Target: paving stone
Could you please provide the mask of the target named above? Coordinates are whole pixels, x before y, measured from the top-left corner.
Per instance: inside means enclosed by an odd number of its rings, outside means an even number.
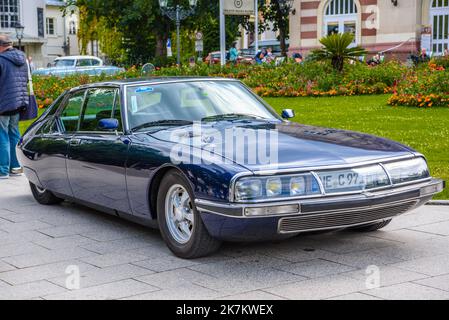
[[[90,241],[89,243],[81,245],[81,247],[94,252],[101,254],[117,253],[118,252],[125,251],[129,252],[131,250],[142,248],[152,247],[152,241],[146,237],[139,236],[137,237],[132,237],[124,239],[117,240],[111,241]]]
[[[41,253],[43,252],[21,255],[12,257],[4,258],[3,260],[8,263],[18,268],[25,268],[35,266],[76,259],[93,256],[97,254],[81,248],[68,248],[66,249],[54,250],[46,251],[45,253]]]
[[[350,253],[342,254],[334,254],[329,252],[321,257],[324,259],[330,261],[358,268],[365,268],[371,265],[378,265],[378,266],[391,264],[403,261],[401,259],[380,254],[379,251],[367,253],[366,251],[359,251]]]
[[[307,280],[295,283],[286,284],[264,289],[266,292],[289,299],[298,300],[310,300],[325,299],[329,298],[357,292],[366,289],[364,281],[357,280],[343,275],[333,275],[335,276],[330,276]]]
[[[11,265],[8,264],[2,261],[0,261],[0,273],[6,272],[9,271],[17,269]]]
[[[347,276],[366,282],[374,275],[373,272],[378,270],[379,274],[379,284],[381,287],[406,282],[408,282],[420,279],[428,278],[428,276],[421,273],[414,272],[390,266],[370,266],[370,267],[358,270],[345,273],[343,275]],[[373,269],[373,267],[377,267],[379,269]]]
[[[215,299],[218,295],[218,293],[212,290],[195,285],[191,284],[183,287],[176,288],[176,290],[164,290],[154,291],[138,295],[131,296],[126,298],[128,300],[188,300],[211,299]]]
[[[327,300],[370,300],[382,300],[382,299],[377,297],[371,296],[367,294],[356,292],[357,293],[352,293],[340,296],[329,298]]]
[[[353,270],[356,268],[345,265],[321,259],[315,259],[315,260],[285,265],[276,268],[281,270],[296,274],[302,276],[310,278],[315,278],[324,276],[337,274]]]
[[[200,264],[198,261],[192,260],[181,259],[174,256],[167,256],[163,257],[151,259],[135,262],[132,264],[158,272],[167,271],[196,265]]]
[[[33,221],[14,222],[5,222],[0,224],[0,228],[4,231],[8,232],[9,233],[15,233],[32,230],[36,230],[44,228],[52,227],[52,225],[37,220],[33,220]]]
[[[36,253],[40,252],[44,253],[49,251],[49,250],[41,246],[28,242],[26,243],[8,244],[4,245],[0,245],[0,258],[10,257],[15,256],[26,254]]]
[[[281,297],[259,290],[254,290],[256,291],[252,291],[223,297],[218,298],[218,300],[248,300],[252,301],[267,300],[284,300],[286,299]]]
[[[86,249],[88,249],[87,246],[91,244],[95,244],[98,242],[79,235],[73,235],[71,236],[56,238],[49,238],[41,240],[33,241],[37,244],[42,247],[53,250],[69,248],[82,246]],[[92,249],[88,251],[93,251]]]
[[[135,278],[146,275],[153,274],[154,272],[150,270],[133,265],[129,264],[120,265],[103,268],[102,269],[93,267],[89,269],[80,272],[80,288],[86,288],[109,283],[128,279]],[[53,283],[61,286],[65,286],[66,280],[66,275],[61,277],[54,278],[47,280]]]
[[[448,236],[449,236],[449,221],[443,221],[445,222],[441,222],[430,224],[429,224],[418,226],[412,228],[410,229],[433,234],[437,235]]]
[[[39,281],[35,282],[19,285],[15,286],[3,287],[0,291],[0,299],[7,300],[19,300],[30,299],[39,297],[47,295],[60,293],[66,291],[65,289],[59,286],[52,284],[47,281]]]
[[[395,264],[392,265],[392,266],[403,269],[412,271],[431,276],[437,276],[442,275],[449,274],[449,255],[440,255],[438,256],[428,257],[416,259]]]
[[[436,300],[449,299],[449,292],[421,285],[414,283],[404,283],[375,289],[368,290],[363,292],[364,293],[384,299],[391,300]]]
[[[174,289],[180,287],[188,286],[197,283],[205,282],[209,282],[217,279],[218,278],[209,275],[203,274],[199,272],[185,268],[180,269],[162,272],[144,276],[138,277],[136,279],[162,289]]]
[[[101,268],[117,265],[130,263],[140,261],[147,259],[147,257],[142,255],[137,254],[133,253],[122,252],[116,253],[101,255],[97,255],[80,259],[85,262]]]
[[[5,272],[0,273],[0,279],[12,285],[16,285],[21,284],[59,277],[63,279],[59,284],[60,286],[65,287],[65,282],[67,278],[68,274],[66,273],[68,266],[78,266],[81,276],[90,271],[97,269],[97,268],[88,264],[75,260],[69,260],[67,261],[61,262],[37,266],[20,269],[15,269],[11,271]]]
[[[442,236],[426,232],[419,231],[415,229],[398,229],[400,230],[387,231],[383,231],[383,230],[373,233],[371,236],[378,238],[400,242],[404,243],[418,241],[426,240]]]
[[[42,297],[47,300],[105,300],[120,299],[153,291],[160,290],[157,288],[149,285],[132,279],[124,280],[83,289],[70,291],[58,294],[50,294]]]
[[[449,274],[446,275],[438,276],[424,279],[415,281],[414,282],[418,284],[423,285],[430,287],[447,291],[449,291]]]

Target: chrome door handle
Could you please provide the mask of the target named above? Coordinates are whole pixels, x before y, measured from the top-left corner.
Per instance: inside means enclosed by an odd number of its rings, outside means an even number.
[[[69,144],[72,145],[79,145],[81,143],[81,139],[71,139]]]

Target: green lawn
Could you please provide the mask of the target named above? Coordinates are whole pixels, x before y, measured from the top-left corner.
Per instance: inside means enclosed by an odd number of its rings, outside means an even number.
[[[295,121],[306,124],[345,129],[364,132],[392,139],[410,146],[422,153],[427,157],[431,169],[432,175],[449,181],[449,108],[437,108],[423,109],[408,107],[391,107],[386,104],[388,98],[387,94],[377,96],[332,97],[320,98],[266,98],[267,102],[279,112],[283,109],[290,108],[296,111]],[[435,199],[449,199],[449,188],[439,195]],[[22,133],[30,123],[24,122],[20,124]]]
[[[278,111],[289,108],[294,109],[296,113],[294,120],[301,123],[364,132],[388,138],[410,146],[422,153],[427,157],[431,170],[432,175],[449,181],[449,108],[440,107],[436,108],[423,109],[408,107],[391,107],[386,104],[388,98],[386,94],[376,96],[338,97],[312,98],[266,98],[266,101]],[[439,195],[435,199],[449,199],[449,188]]]

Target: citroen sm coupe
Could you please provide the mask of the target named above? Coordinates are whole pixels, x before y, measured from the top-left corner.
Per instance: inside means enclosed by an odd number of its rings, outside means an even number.
[[[39,204],[48,205],[69,200],[152,227],[159,228],[163,239],[174,254],[183,258],[196,258],[210,254],[219,248],[221,241],[257,241],[288,238],[309,231],[349,229],[366,232],[382,229],[395,217],[423,205],[444,188],[444,181],[431,177],[425,157],[407,146],[382,138],[356,132],[312,126],[288,121],[296,115],[289,108],[279,115],[242,83],[236,80],[215,78],[152,78],[91,84],[74,88],[61,95],[27,131],[18,145],[20,158],[33,195]]]

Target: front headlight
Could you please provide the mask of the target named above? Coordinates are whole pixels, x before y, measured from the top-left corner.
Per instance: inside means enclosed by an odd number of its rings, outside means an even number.
[[[390,163],[383,165],[390,175],[393,184],[397,184],[409,182],[417,180],[425,179],[430,177],[430,173],[426,161],[422,158],[415,158],[415,159]]]
[[[272,177],[245,177],[238,180],[235,185],[235,201],[244,201],[270,199],[281,198],[291,198],[300,196],[317,195],[322,194],[318,183],[312,174],[301,174],[297,175],[287,175]]]

